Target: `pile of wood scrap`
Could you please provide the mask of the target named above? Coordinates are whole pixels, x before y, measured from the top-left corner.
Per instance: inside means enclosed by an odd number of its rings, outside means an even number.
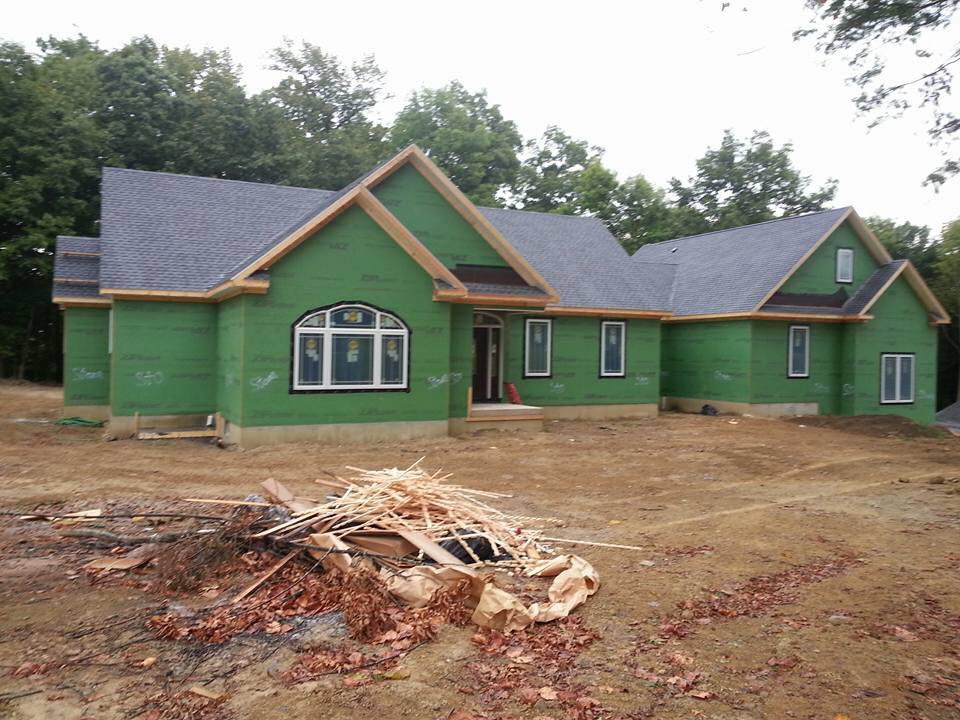
[[[597,572],[584,559],[570,555],[554,556],[541,541],[543,530],[536,528],[555,519],[508,515],[491,504],[510,495],[466,488],[449,482],[450,474],[430,473],[419,467],[422,460],[405,469],[368,470],[348,468],[354,474],[348,478],[333,476],[318,482],[330,492],[324,501],[298,497],[274,479],[261,484],[274,507],[265,507],[265,516],[279,517],[278,508],[285,510],[280,519],[251,536],[285,549],[305,551],[324,567],[345,572],[357,567],[377,571],[391,594],[415,607],[426,605],[438,590],[466,581],[475,607],[472,620],[480,625],[507,631],[565,616],[599,588]],[[498,568],[520,571],[528,576],[554,577],[546,602],[527,606],[516,597],[495,585],[492,570]],[[244,598],[257,589],[257,583],[244,590]],[[258,581],[266,581],[273,570]],[[280,563],[289,562],[289,553]]]

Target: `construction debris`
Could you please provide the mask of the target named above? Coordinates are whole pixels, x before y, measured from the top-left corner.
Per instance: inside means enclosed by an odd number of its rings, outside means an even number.
[[[590,563],[575,555],[555,555],[551,543],[577,541],[545,537],[546,528],[562,524],[554,518],[511,515],[495,506],[512,495],[464,487],[450,482],[450,475],[422,470],[419,461],[404,469],[365,470],[351,467],[348,478],[331,475],[318,480],[316,498],[298,496],[272,477],[261,484],[261,494],[235,500],[189,498],[182,502],[223,506],[222,515],[203,515],[173,507],[128,512],[126,507],[19,516],[25,520],[45,520],[64,537],[76,538],[92,546],[110,546],[111,554],[89,561],[83,569],[102,581],[136,582],[165,594],[196,593],[213,603],[187,612],[182,604],[170,604],[146,623],[158,637],[220,644],[239,634],[274,636],[309,627],[315,618],[339,612],[353,641],[389,645],[393,654],[365,655],[359,660],[333,652],[328,659],[312,659],[298,673],[305,676],[325,672],[324,668],[346,668],[393,662],[403,653],[432,638],[444,624],[469,622],[505,634],[565,617],[597,591],[600,579]],[[545,599],[529,604],[524,579],[553,578]],[[121,533],[110,522],[129,520]]]
[[[422,460],[405,469],[366,470],[351,467],[354,477],[325,479],[319,483],[335,490],[323,503],[297,497],[273,478],[261,484],[268,497],[291,511],[290,517],[253,535],[304,548],[326,568],[347,572],[356,566],[377,570],[390,593],[414,607],[426,606],[438,590],[466,582],[474,609],[471,620],[480,626],[509,631],[565,616],[599,588],[599,577],[587,561],[568,554],[543,562],[551,552],[540,540],[541,531],[526,524],[549,522],[544,518],[510,516],[490,504],[511,495],[471,489],[449,483],[450,474],[428,473],[419,467]],[[493,575],[480,573],[481,568],[523,569],[529,577],[556,577],[548,595],[550,602],[527,607],[517,597],[493,584]]]

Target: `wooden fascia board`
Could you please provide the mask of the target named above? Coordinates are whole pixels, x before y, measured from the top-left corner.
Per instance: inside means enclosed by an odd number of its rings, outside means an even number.
[[[833,233],[838,228],[853,214],[853,209],[849,208],[843,214],[817,241],[791,268],[781,279],[753,308],[753,312],[757,312],[780,290],[799,268],[803,266],[809,259]]]
[[[458,278],[429,251],[367,188],[361,186],[356,199],[358,205],[426,272],[433,278],[442,280],[452,286],[456,290],[466,292],[466,288]]]
[[[907,281],[920,298],[930,313],[939,316],[934,324],[950,324],[951,320],[950,315],[916,269],[912,262],[908,260],[905,264],[904,275]]]
[[[101,252],[74,251],[69,251],[63,250],[58,253],[64,257],[101,257]]]
[[[434,299],[459,304],[472,304],[484,306],[501,306],[506,305],[520,307],[529,307],[543,309],[547,300],[543,297],[535,297],[511,295],[477,294],[468,292],[463,295],[446,294],[441,291],[434,294]]]
[[[637,310],[604,308],[551,306],[546,310],[551,314],[562,316],[591,316],[648,319],[667,319],[673,314],[669,311],[647,310]]]
[[[105,298],[82,298],[60,297],[54,296],[51,301],[63,308],[70,307],[107,307],[112,305],[112,300]]]
[[[559,294],[545,279],[512,245],[438,167],[417,146],[411,146],[409,161],[434,188],[510,265],[529,285],[542,289],[548,296],[547,302],[558,302],[560,298]]]
[[[65,284],[76,285],[94,286],[99,285],[99,281],[93,279],[71,278],[54,277],[52,282]]]
[[[887,249],[863,221],[855,210],[851,207],[848,219],[860,239],[877,262],[881,264],[886,264],[893,261],[893,257],[889,253]]]
[[[203,291],[152,290],[142,289],[120,288],[100,288],[100,295],[109,295],[126,299],[171,299],[176,298],[188,301],[192,300],[197,301],[201,301],[209,296]]]

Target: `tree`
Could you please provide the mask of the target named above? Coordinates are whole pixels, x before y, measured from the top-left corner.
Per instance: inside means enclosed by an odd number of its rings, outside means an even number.
[[[600,180],[602,148],[590,145],[587,141],[574,139],[556,126],[549,126],[540,139],[528,141],[525,145],[523,162],[511,193],[511,205],[521,209],[544,212],[574,213],[581,203],[579,195],[583,187],[581,176],[589,167],[594,181]],[[609,185],[609,181],[605,178],[602,183]],[[592,184],[588,177],[587,188]],[[593,198],[596,207],[597,198]]]
[[[43,59],[37,60],[18,44],[0,44],[0,375],[45,379],[56,375],[60,359],[59,322],[56,308],[49,302],[53,238],[58,234],[88,234],[94,231],[96,217],[100,159],[107,138],[90,110],[92,97],[99,91],[96,69],[104,53],[84,37],[73,40],[49,40],[39,43]]]
[[[933,31],[949,27],[960,0],[807,0],[816,15],[813,26],[799,30],[794,35],[798,38],[814,34],[818,37],[817,47],[826,54],[846,54],[853,73],[850,80],[861,92],[854,100],[859,110],[873,117],[872,125],[912,107],[928,107],[933,116],[928,130],[933,143],[943,146],[945,154],[949,153],[950,140],[960,129],[960,117],[942,107],[942,101],[951,94],[954,67],[960,60],[960,43],[955,35],[946,51],[921,46],[921,40],[929,40]],[[924,66],[909,77],[897,77],[878,52],[879,48],[895,48],[909,45]],[[946,157],[942,166],[928,175],[927,182],[939,185],[960,171],[960,156]]]
[[[498,205],[503,194],[514,185],[520,166],[518,155],[523,141],[514,123],[504,118],[498,105],[490,105],[485,91],[471,93],[457,81],[438,89],[427,89],[414,93],[397,117],[390,132],[390,141],[395,150],[415,142],[426,152],[470,200],[480,205]]]
[[[678,211],[667,204],[665,191],[654,186],[641,175],[637,175],[620,184],[613,192],[608,213],[604,218],[613,233],[629,253],[635,252],[641,245],[671,239],[677,236]]]
[[[261,111],[258,128],[267,134],[262,140],[275,151],[274,163],[284,182],[311,187],[337,189],[346,185],[381,160],[388,150],[385,144],[386,129],[371,120],[371,112],[382,97],[384,72],[378,67],[373,56],[368,56],[348,67],[337,57],[305,41],[298,49],[289,42],[273,51],[271,69],[287,74],[277,85],[261,94],[256,101]]]
[[[954,382],[950,388],[952,396],[942,392],[941,397],[946,397],[945,405],[960,398],[960,218],[944,226],[938,249],[939,258],[935,267],[937,275],[934,286],[939,297],[952,317],[951,325],[943,328],[942,336],[946,342],[941,344],[941,367],[948,372],[952,370]]]
[[[937,245],[930,237],[930,229],[925,226],[918,226],[908,222],[898,223],[894,220],[875,216],[864,219],[866,224],[884,245],[894,258],[904,258],[910,260],[925,279],[929,282],[934,278],[936,262],[938,258]]]
[[[697,172],[686,184],[675,178],[669,182],[678,209],[676,230],[684,235],[760,222],[784,216],[820,210],[835,196],[836,182],[831,180],[819,189],[811,189],[809,177],[802,175],[792,164],[792,146],[788,143],[777,148],[767,132],[756,132],[746,141],[737,139],[729,130],[724,133],[719,149],[710,149],[696,162]]]

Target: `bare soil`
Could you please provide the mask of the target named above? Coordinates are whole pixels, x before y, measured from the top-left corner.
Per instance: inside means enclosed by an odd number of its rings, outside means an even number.
[[[408,465],[423,455],[427,467],[452,471],[456,483],[515,495],[503,504],[511,513],[562,518],[557,536],[641,546],[643,551],[561,546],[585,556],[599,571],[602,586],[569,623],[544,625],[508,640],[449,625],[436,639],[412,650],[391,671],[349,672],[291,685],[280,679],[300,650],[344,643],[336,616],[285,635],[242,636],[216,647],[158,639],[145,620],[171,603],[200,605],[248,580],[227,576],[185,597],[150,591],[151,568],[112,581],[87,575],[80,566],[105,552],[41,524],[0,517],[0,717],[23,718],[509,718],[851,718],[957,718],[960,701],[960,441],[898,419],[814,418],[779,420],[670,414],[644,421],[555,422],[540,434],[485,432],[461,438],[347,446],[295,444],[239,452],[198,441],[104,441],[103,430],[53,425],[62,408],[59,388],[6,383],[0,386],[0,508],[7,511],[184,508],[184,496],[243,498],[272,476],[304,495],[315,495],[323,471],[343,474],[347,465],[372,468]],[[184,692],[197,685],[225,697],[211,703]]]

